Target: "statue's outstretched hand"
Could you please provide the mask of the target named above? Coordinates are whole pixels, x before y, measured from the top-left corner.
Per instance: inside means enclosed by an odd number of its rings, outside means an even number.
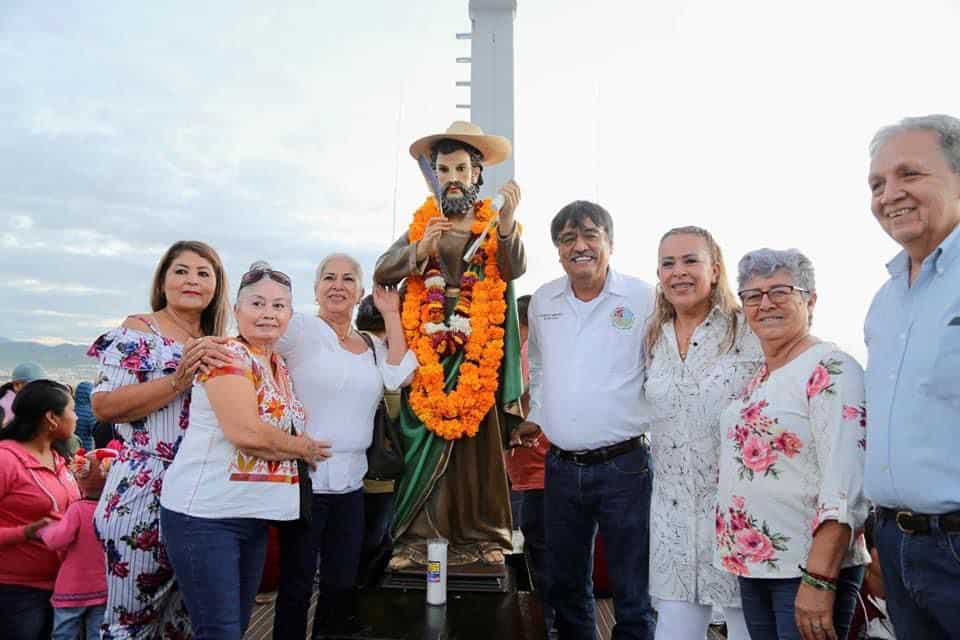
[[[432,256],[437,255],[439,248],[439,239],[443,232],[452,228],[453,224],[449,219],[441,215],[430,219],[427,224],[423,237],[417,244],[416,254],[418,262],[422,261]]]
[[[519,186],[512,178],[500,188],[499,192],[504,196],[505,202],[500,211],[499,217],[500,229],[500,234],[508,234],[513,231],[515,211],[521,199],[521,195]]]

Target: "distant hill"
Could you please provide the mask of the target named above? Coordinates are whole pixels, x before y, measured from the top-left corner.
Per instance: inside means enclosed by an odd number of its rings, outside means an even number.
[[[18,364],[25,362],[34,362],[47,369],[64,369],[95,364],[95,360],[88,358],[85,354],[88,346],[67,344],[49,346],[32,342],[18,342],[0,338],[0,370],[8,373]]]

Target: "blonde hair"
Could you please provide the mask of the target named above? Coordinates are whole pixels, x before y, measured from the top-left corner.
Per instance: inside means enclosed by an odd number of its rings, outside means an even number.
[[[695,226],[685,226],[671,229],[660,238],[660,246],[668,238],[675,235],[691,235],[701,238],[706,245],[712,262],[718,267],[717,282],[712,286],[711,297],[711,306],[718,308],[728,321],[729,328],[722,348],[728,352],[735,344],[738,327],[738,313],[740,309],[739,301],[729,286],[727,272],[720,247],[711,234],[705,229]],[[645,353],[648,363],[652,356],[653,350],[662,333],[662,328],[665,323],[672,321],[676,318],[676,310],[666,297],[659,282],[657,286],[654,312],[644,340]]]
[[[198,241],[177,241],[165,252],[157,266],[152,280],[150,302],[152,311],[156,312],[165,308],[168,303],[164,290],[166,273],[173,261],[181,254],[188,251],[196,254],[210,263],[213,268],[216,280],[216,286],[213,297],[201,315],[201,330],[203,335],[216,336],[224,336],[230,312],[227,277],[222,261],[216,251],[208,244]]]

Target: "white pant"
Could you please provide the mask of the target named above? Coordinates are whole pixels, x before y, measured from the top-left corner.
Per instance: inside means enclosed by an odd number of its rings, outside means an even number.
[[[711,619],[712,606],[688,602],[656,599],[658,615],[655,640],[704,640]],[[750,638],[741,607],[722,607],[727,626],[727,640],[749,640]]]

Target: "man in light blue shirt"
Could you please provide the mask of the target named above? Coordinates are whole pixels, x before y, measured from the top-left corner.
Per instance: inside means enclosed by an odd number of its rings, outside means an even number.
[[[865,492],[877,507],[878,523],[875,535],[886,587],[889,611],[899,637],[932,640],[960,637],[960,225],[960,120],[947,115],[903,119],[899,124],[881,129],[870,144],[871,164],[868,181],[872,196],[871,209],[883,228],[904,250],[886,265],[891,276],[875,297],[864,325],[869,358],[865,379],[868,417]]]

